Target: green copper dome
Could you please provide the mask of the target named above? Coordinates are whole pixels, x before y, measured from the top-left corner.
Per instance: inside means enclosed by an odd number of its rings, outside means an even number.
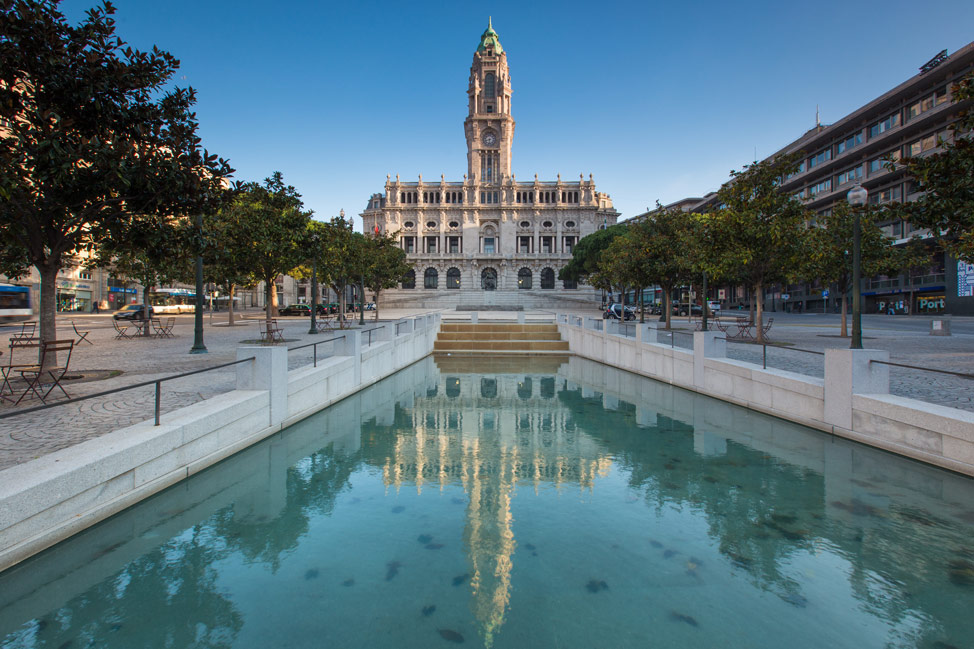
[[[488,27],[482,35],[477,51],[478,52],[482,52],[491,47],[496,54],[501,54],[503,50],[498,37],[497,33],[492,29],[491,18],[489,18]]]

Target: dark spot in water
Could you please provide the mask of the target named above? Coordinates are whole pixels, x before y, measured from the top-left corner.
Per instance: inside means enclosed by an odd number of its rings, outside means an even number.
[[[784,601],[799,608],[804,608],[808,605],[808,600],[800,594],[796,593],[785,593],[778,596]]]
[[[424,548],[430,550],[436,550],[440,549],[444,547],[444,545],[439,543],[429,543],[424,546]]]
[[[47,627],[49,623],[47,619],[45,618],[41,618],[37,623],[37,631],[42,631]]]
[[[677,458],[672,458],[672,462],[679,463],[681,462],[681,459]]]
[[[739,567],[746,569],[750,569],[753,563],[752,559],[744,555],[737,553],[732,552],[728,554],[728,555],[734,564]]]
[[[319,570],[315,568],[306,571],[304,575],[304,580],[310,580],[319,577]]]
[[[422,615],[425,617],[429,617],[434,613],[436,609],[436,605],[428,605],[422,608]]]
[[[258,522],[263,522],[267,520],[268,520],[268,516],[265,514],[263,514],[258,516],[254,519]]]
[[[691,556],[689,559],[689,561],[697,565],[698,566],[702,566],[704,562],[701,560],[695,557]]]
[[[455,498],[451,498],[451,503],[461,505],[466,504],[466,500],[459,498],[453,497]]]
[[[58,649],[68,649],[72,644],[72,640],[69,639],[59,646]]]
[[[536,552],[532,552],[532,556],[538,556],[538,553]]]
[[[663,552],[663,557],[668,559],[674,556],[680,552],[670,549],[668,549]]]
[[[954,585],[969,587],[974,586],[974,563],[964,560],[955,560],[948,563],[950,580]]]
[[[114,624],[110,627],[111,631],[115,632],[119,631],[122,627],[123,626],[121,623],[117,623],[115,624]]]
[[[658,541],[654,540],[650,540],[650,542],[651,546],[655,548],[659,548],[663,547],[663,544]]]
[[[862,543],[864,538],[862,533],[861,532],[856,534],[853,538],[854,541],[858,543]]]
[[[617,544],[611,544],[610,548],[613,549],[618,549],[621,547]]]
[[[670,619],[678,622],[682,622],[694,627],[698,627],[699,623],[691,616],[680,613],[676,611],[670,611]]]
[[[431,535],[425,534],[421,534],[417,539],[418,542],[422,544],[426,544],[431,542],[433,537]]]
[[[120,541],[104,548],[95,553],[92,558],[95,559],[102,557],[115,550],[122,546],[123,542]]]
[[[396,576],[398,575],[399,569],[401,567],[401,563],[397,561],[388,562],[387,565],[386,581],[390,581]]]
[[[932,645],[933,649],[961,649],[955,645],[947,643],[941,641],[937,641]]]
[[[536,548],[533,544],[527,543],[525,543],[523,547],[527,550],[533,551],[537,549]]]
[[[346,587],[350,587],[354,585],[356,583],[355,582],[354,578],[349,578],[342,582],[342,585]]]
[[[452,581],[453,586],[459,586],[466,582],[470,576],[469,573],[465,573],[465,574],[454,577]]]
[[[585,587],[588,592],[593,593],[597,593],[603,590],[607,590],[608,586],[605,581],[601,580],[592,579],[587,583]]]
[[[673,470],[675,469],[675,465],[671,463],[668,463],[664,464],[664,469],[669,470]]]
[[[391,509],[392,514],[393,513],[400,513],[404,511],[406,507],[399,505],[396,506]]]
[[[814,513],[813,512],[812,517],[817,520],[821,520],[825,517],[822,514],[818,513]]]
[[[841,501],[834,501],[829,503],[834,507],[848,512],[856,516],[862,516],[883,517],[883,512],[874,507],[857,499],[853,499],[850,503],[845,503]]]
[[[706,482],[711,483],[717,483],[718,481],[716,478],[710,475],[705,475],[703,478]]]
[[[917,524],[930,527],[935,526],[941,526],[946,524],[924,513],[909,509],[905,509],[898,512],[901,517],[906,520]]]
[[[464,643],[464,637],[459,633],[453,630],[449,629],[437,629],[440,636],[446,640],[457,643]]]
[[[774,513],[770,516],[775,522],[783,524],[793,524],[798,520],[797,517],[798,516]]]

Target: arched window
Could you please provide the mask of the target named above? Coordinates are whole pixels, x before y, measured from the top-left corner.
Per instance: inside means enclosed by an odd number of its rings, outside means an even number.
[[[438,284],[438,271],[434,268],[431,267],[426,269],[424,273],[424,289],[436,289]]]
[[[532,397],[533,386],[531,377],[523,377],[523,379],[518,383],[517,390],[518,397],[521,399],[528,399]]]
[[[460,280],[461,274],[458,268],[453,267],[447,270],[447,289],[460,289]]]
[[[482,272],[481,276],[482,280],[482,289],[486,291],[491,291],[496,290],[497,284],[497,273],[495,269],[491,268],[485,268]]]
[[[518,272],[518,289],[532,289],[532,274],[529,268],[521,268]]]
[[[541,272],[541,289],[555,289],[555,274],[552,268],[544,268]]]
[[[446,393],[447,397],[451,398],[455,398],[460,396],[460,379],[457,377],[447,377],[446,382]]]
[[[410,269],[410,270],[406,272],[401,281],[402,289],[415,289],[415,270]]]
[[[484,93],[485,97],[489,98],[493,98],[495,95],[495,75],[492,73],[487,73],[485,76]]]
[[[483,377],[481,380],[481,395],[483,398],[492,399],[497,397],[497,383],[496,379]]]

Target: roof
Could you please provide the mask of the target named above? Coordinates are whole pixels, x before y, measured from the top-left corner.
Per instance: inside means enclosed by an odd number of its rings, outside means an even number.
[[[500,43],[498,34],[493,30],[491,18],[489,16],[488,26],[482,35],[477,50],[478,53],[490,48],[497,54],[503,53],[503,49]]]

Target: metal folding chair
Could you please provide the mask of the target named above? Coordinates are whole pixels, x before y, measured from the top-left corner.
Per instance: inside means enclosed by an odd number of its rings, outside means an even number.
[[[9,344],[9,352],[7,364],[0,367],[0,378],[2,378],[2,382],[0,382],[0,399],[13,400],[14,391],[10,383],[10,378],[12,373],[16,372],[21,368],[29,368],[34,366],[34,363],[28,363],[14,364],[14,351],[19,348],[38,348],[39,344],[36,338],[29,338],[11,337]],[[10,396],[5,396],[5,392],[9,392]]]
[[[78,340],[74,343],[79,346],[81,342],[86,342],[90,344],[94,344],[86,338],[91,331],[79,331],[74,321],[72,321],[72,326],[76,335],[78,336]]]
[[[131,338],[133,336],[127,333],[129,326],[127,325],[123,326],[119,325],[118,321],[113,319],[112,322],[116,332],[115,340]]]
[[[25,390],[14,404],[18,404],[31,392],[46,403],[46,399],[55,388],[59,388],[66,398],[71,398],[61,385],[61,381],[68,371],[70,360],[74,345],[74,340],[57,340],[53,341],[42,341],[40,360],[36,366],[22,367],[16,370],[27,383]],[[58,352],[68,352],[62,364],[45,367],[48,355],[57,355]],[[50,387],[44,394],[40,394],[43,389],[42,378],[45,374],[51,378]]]

